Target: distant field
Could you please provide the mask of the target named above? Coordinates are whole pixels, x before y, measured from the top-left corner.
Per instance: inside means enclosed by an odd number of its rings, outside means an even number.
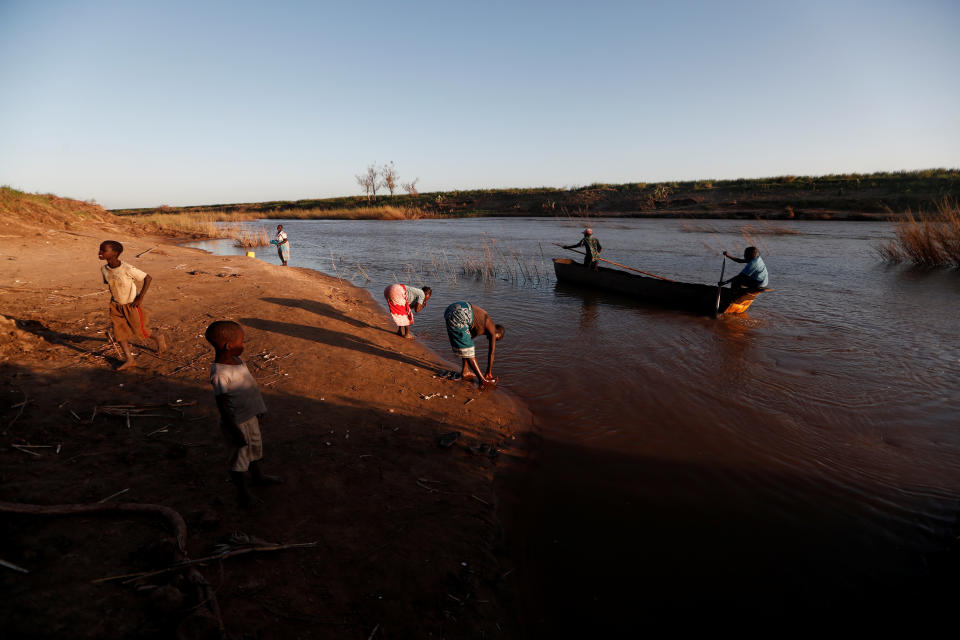
[[[815,176],[783,176],[753,179],[680,181],[652,183],[595,184],[565,189],[552,187],[431,192],[414,195],[357,196],[324,199],[113,210],[115,214],[132,216],[186,214],[210,220],[246,220],[260,218],[355,218],[404,219],[426,217],[497,216],[562,216],[577,217],[610,216],[760,219],[883,219],[911,212],[933,211],[938,201],[960,199],[960,169],[931,169],[927,170]]]

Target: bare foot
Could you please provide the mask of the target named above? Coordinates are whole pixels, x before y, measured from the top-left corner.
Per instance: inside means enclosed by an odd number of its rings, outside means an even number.
[[[161,335],[157,334],[155,338],[156,345],[156,349],[157,353],[161,353],[167,350],[167,344],[165,338]]]
[[[403,336],[403,337],[407,339],[414,339],[415,336],[411,333],[408,333]]]
[[[116,371],[120,371],[129,369],[137,366],[136,362],[133,358],[129,358],[122,364],[115,369]]]
[[[469,374],[463,374],[460,379],[463,381],[472,382],[476,381],[477,379],[476,375],[472,373],[467,373]]]

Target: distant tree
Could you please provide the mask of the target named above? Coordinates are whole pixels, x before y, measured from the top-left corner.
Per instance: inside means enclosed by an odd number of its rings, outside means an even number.
[[[414,196],[418,195],[418,191],[416,185],[420,178],[416,178],[412,181],[407,183],[403,183],[401,186],[410,196]]]
[[[380,170],[381,184],[389,190],[391,196],[393,195],[397,185],[399,177],[393,160],[391,162],[382,166]]]
[[[363,190],[369,202],[371,195],[375,198],[377,189],[380,185],[380,177],[379,172],[375,164],[372,164],[367,167],[366,172],[355,176],[357,182]]]

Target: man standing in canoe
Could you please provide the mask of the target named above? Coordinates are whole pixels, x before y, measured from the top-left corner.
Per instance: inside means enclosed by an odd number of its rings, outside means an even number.
[[[583,238],[576,244],[562,247],[568,249],[572,249],[583,246],[585,251],[585,256],[583,265],[594,270],[598,270],[598,265],[599,255],[602,250],[602,246],[594,236],[591,228],[585,228],[583,231]]]
[[[290,245],[287,234],[283,230],[283,224],[277,226],[277,233],[275,239],[270,243],[276,245],[278,250],[278,255],[282,262],[282,266],[287,266],[290,254]]]
[[[415,337],[409,331],[409,326],[414,323],[413,312],[420,312],[426,305],[432,294],[432,290],[428,285],[421,289],[407,285],[399,284],[394,284],[387,287],[384,291],[384,295],[387,301],[391,317],[398,328],[397,335],[401,337],[411,339]]]
[[[444,312],[444,318],[449,339],[454,352],[462,359],[463,365],[461,376],[463,380],[478,380],[481,390],[497,381],[492,372],[496,342],[502,339],[506,331],[502,325],[494,324],[488,313],[480,307],[463,301],[458,301],[449,305]],[[488,365],[486,373],[482,373],[476,358],[474,338],[480,334],[486,335],[489,341],[488,356]]]
[[[733,261],[739,263],[745,263],[746,265],[739,274],[728,280],[720,283],[720,287],[727,283],[731,283],[731,289],[737,289],[741,288],[755,290],[766,288],[769,284],[768,272],[762,259],[756,247],[745,248],[743,259],[737,258],[724,251],[723,255]]]

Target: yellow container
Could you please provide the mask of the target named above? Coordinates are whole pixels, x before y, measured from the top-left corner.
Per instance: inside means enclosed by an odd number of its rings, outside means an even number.
[[[247,257],[254,258],[255,256],[255,252],[253,251],[249,251],[245,253]]]

